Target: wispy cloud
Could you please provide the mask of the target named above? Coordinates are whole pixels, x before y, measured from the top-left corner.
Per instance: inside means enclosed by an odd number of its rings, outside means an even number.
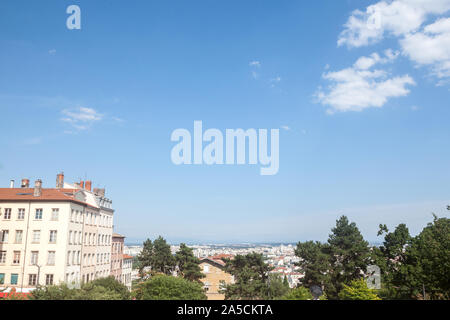
[[[290,127],[286,125],[282,125],[280,128],[286,131],[290,131],[292,129]]]
[[[52,49],[47,52],[51,55],[57,54],[56,53],[56,49]]]
[[[261,68],[261,64],[260,61],[255,61],[257,60],[249,62],[249,66],[252,68],[251,73],[252,78],[256,80],[259,78],[259,72],[255,71],[260,68]]]
[[[276,77],[269,80],[269,81],[271,84],[272,89],[274,87],[275,87],[276,84],[281,82],[281,78],[280,76],[276,76]]]
[[[70,109],[65,109],[61,112],[64,116],[61,121],[68,123],[75,129],[81,131],[89,129],[94,123],[102,120],[104,115],[97,112],[97,111],[91,108],[83,107],[79,107],[74,109],[68,110]]]

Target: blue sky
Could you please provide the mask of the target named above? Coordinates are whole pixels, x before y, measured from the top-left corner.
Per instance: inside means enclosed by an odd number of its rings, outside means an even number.
[[[450,182],[450,91],[450,0],[344,1],[110,1],[35,1],[7,0],[0,3],[0,103],[2,131],[0,142],[0,182],[6,188],[10,179],[41,178],[47,187],[54,187],[56,172],[63,171],[69,181],[87,178],[93,180],[94,186],[105,187],[116,208],[115,231],[125,234],[130,240],[163,235],[170,241],[216,242],[325,240],[337,218],[343,213],[357,223],[367,239],[375,241],[378,223],[386,223],[391,227],[405,221],[414,234],[432,219],[431,211],[444,216]],[[275,176],[259,176],[259,166],[175,166],[170,159],[172,131],[178,128],[193,130],[193,120],[202,120],[204,128],[280,128],[280,170]],[[66,8],[74,3],[81,7],[81,30],[68,30]]]

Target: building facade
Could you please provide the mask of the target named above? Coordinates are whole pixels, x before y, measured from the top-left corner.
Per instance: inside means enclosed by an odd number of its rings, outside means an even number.
[[[125,254],[123,256],[122,281],[122,283],[127,287],[129,291],[131,291],[132,285],[132,267],[133,257],[129,255]]]
[[[42,285],[58,284],[64,282],[77,287],[82,281],[87,282],[110,274],[113,221],[113,215],[112,202],[104,196],[104,190],[91,191],[91,181],[70,184],[64,183],[64,174],[57,174],[56,188],[43,188],[41,179],[36,181],[34,187],[30,188],[28,179],[23,179],[20,188],[15,188],[12,180],[9,188],[0,188],[0,288],[14,288],[19,292],[28,292],[35,288],[37,284]]]
[[[123,257],[124,241],[125,237],[119,234],[115,233],[114,232],[112,236],[111,259],[111,274],[117,281],[122,282],[122,277]]]
[[[203,283],[206,292],[207,300],[225,300],[225,295],[221,291],[224,284],[229,284],[234,282],[234,279],[232,275],[224,271],[225,264],[221,256],[212,256],[200,260],[200,267],[205,277],[200,279]]]

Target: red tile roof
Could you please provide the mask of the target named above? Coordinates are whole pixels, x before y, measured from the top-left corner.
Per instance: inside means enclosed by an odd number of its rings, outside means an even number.
[[[0,201],[69,201],[79,203],[84,205],[91,206],[90,205],[82,201],[75,199],[75,194],[80,190],[76,189],[68,189],[46,188],[41,188],[41,195],[37,197],[34,196],[34,188],[0,188]]]
[[[126,237],[117,233],[113,233],[112,236],[112,237],[119,238],[124,238]]]
[[[216,254],[218,255],[211,256],[208,258],[216,260],[229,259],[233,258],[235,256],[232,254]]]
[[[123,259],[133,259],[133,256],[127,255],[128,254],[123,254]]]

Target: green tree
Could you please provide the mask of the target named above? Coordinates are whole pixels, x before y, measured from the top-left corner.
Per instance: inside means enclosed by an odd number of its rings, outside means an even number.
[[[331,268],[330,264],[329,249],[329,244],[323,244],[319,242],[308,241],[306,242],[299,242],[295,250],[295,254],[301,259],[296,265],[299,266],[304,274],[304,277],[299,281],[302,285],[308,288],[313,285],[324,286],[329,282],[329,275],[328,273]]]
[[[121,298],[122,300],[126,300],[130,299],[130,293],[127,287],[123,284],[116,280],[113,276],[103,278],[99,278],[91,282],[92,286],[97,286],[105,288],[108,291],[114,292],[118,294]]]
[[[200,260],[194,256],[192,249],[187,246],[183,243],[182,243],[179,250],[175,255],[175,259],[180,273],[182,277],[188,280],[200,282],[200,279],[206,277],[201,271],[200,265]]]
[[[382,274],[382,289],[379,295],[389,299],[405,299],[410,298],[411,295],[405,279],[408,269],[406,263],[405,265],[407,248],[410,244],[412,239],[406,224],[399,224],[393,232],[389,232],[388,228],[380,223],[378,235],[385,233],[385,236],[383,244],[380,248],[373,248],[372,255],[376,264],[380,267]]]
[[[347,216],[341,216],[336,223],[336,227],[333,228],[328,240],[329,257],[331,265],[331,269],[329,273],[331,281],[327,284],[326,293],[329,299],[336,299],[344,283],[349,283],[353,280],[359,279],[366,271],[367,267],[370,262],[370,258],[368,242],[364,240],[362,235],[354,222],[349,223]]]
[[[143,248],[142,250],[137,257],[138,262],[139,266],[139,272],[142,278],[144,268],[149,267],[151,267],[152,263],[153,253],[153,244],[151,240],[147,239],[143,244]]]
[[[145,281],[139,284],[135,290],[134,295],[137,300],[205,300],[206,296],[203,288],[200,283],[189,281],[182,278],[164,275],[156,275]]]
[[[289,284],[288,280],[286,276],[284,276],[283,279],[283,284],[286,288],[290,288],[289,285]]]
[[[30,299],[35,300],[126,300],[130,299],[130,294],[125,286],[113,278],[115,277],[110,277],[106,278],[100,278],[88,283],[83,284],[80,288],[69,288],[65,283],[58,285],[39,287],[31,292]]]
[[[331,299],[337,299],[343,284],[359,278],[366,271],[368,264],[372,261],[368,244],[365,240],[354,222],[349,223],[347,216],[342,216],[336,221],[336,225],[329,236],[328,243],[324,244],[317,242],[310,241],[302,243],[298,243],[295,252],[300,259],[298,264],[305,275],[301,282],[302,286],[309,287],[313,285],[317,285],[325,288],[326,295]]]
[[[292,289],[286,294],[279,299],[281,300],[310,300],[314,299],[309,289],[304,287],[299,287]]]
[[[140,264],[140,273],[143,277],[143,268],[150,267],[153,273],[163,273],[169,275],[174,271],[176,263],[175,259],[171,252],[170,246],[165,239],[160,236],[152,242],[149,238],[144,242],[143,249],[138,256],[138,260]]]
[[[154,271],[163,273],[169,275],[174,271],[176,263],[175,259],[171,252],[170,246],[165,239],[160,236],[153,242],[153,249],[154,247],[152,262],[151,266]]]
[[[450,299],[450,219],[434,216],[434,220],[425,227],[420,234],[413,238],[410,245],[406,251],[405,263],[407,270],[404,274],[406,274],[404,278],[411,291],[413,297],[425,299]]]
[[[375,290],[369,289],[365,280],[362,278],[360,279],[351,281],[350,285],[343,284],[343,289],[339,293],[339,299],[344,300],[381,300],[376,294]]]
[[[271,268],[264,261],[262,254],[255,253],[251,253],[246,255],[238,255],[233,258],[235,259],[223,259],[226,263],[224,270],[234,276],[235,282],[232,284],[226,284],[223,291],[225,294],[225,299],[267,299],[269,294],[268,287],[268,275]]]
[[[268,298],[271,299],[278,299],[286,294],[290,290],[287,280],[285,276],[284,275],[284,279],[278,274],[269,274],[268,283]]]

